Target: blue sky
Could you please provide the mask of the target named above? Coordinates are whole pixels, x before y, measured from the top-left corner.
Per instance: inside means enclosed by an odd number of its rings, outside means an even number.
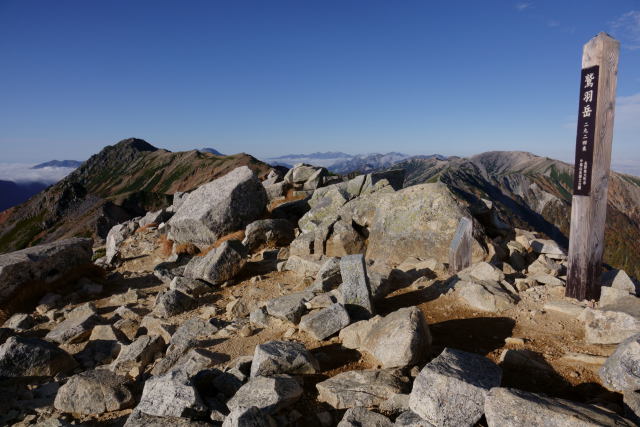
[[[247,152],[262,157],[289,153],[337,150],[353,153],[400,151],[412,154],[468,155],[491,150],[523,150],[566,160],[573,159],[582,45],[600,31],[606,31],[622,41],[613,163],[640,167],[640,1],[595,1],[587,0],[539,1],[323,1],[54,1],[0,0],[0,162],[36,162],[54,159],[82,159],[123,138],[137,136],[157,146],[175,151],[210,146],[226,153]]]

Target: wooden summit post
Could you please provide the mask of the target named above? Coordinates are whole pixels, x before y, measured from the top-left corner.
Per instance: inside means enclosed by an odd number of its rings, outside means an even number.
[[[449,271],[452,273],[456,273],[471,265],[472,257],[473,221],[469,218],[465,217],[461,217],[458,224],[456,231],[449,250]]]
[[[601,32],[584,45],[583,51],[575,161],[568,262],[568,273],[566,291],[566,296],[582,300],[598,300],[600,296],[600,279],[602,258],[604,249],[604,234],[607,204],[607,194],[611,157],[619,51],[619,42],[605,33]]]

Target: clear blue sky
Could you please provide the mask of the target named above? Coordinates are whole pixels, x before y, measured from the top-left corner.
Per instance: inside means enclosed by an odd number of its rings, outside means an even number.
[[[599,31],[607,31],[622,41],[614,149],[614,161],[640,162],[640,4],[637,0],[489,1],[336,1],[52,1],[0,0],[0,162],[25,162],[67,158],[80,160],[123,138],[135,136],[172,151],[209,146],[226,153],[247,152],[261,157],[296,152],[338,150],[353,153],[399,151],[416,154],[468,155],[490,150],[525,150],[562,159],[573,159],[579,78],[582,45]]]

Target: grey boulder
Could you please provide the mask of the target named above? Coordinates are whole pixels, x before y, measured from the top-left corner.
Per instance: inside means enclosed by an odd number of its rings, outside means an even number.
[[[288,375],[277,375],[270,377],[265,377],[259,376],[251,378],[247,383],[243,385],[226,404],[230,411],[245,410],[255,406],[261,411],[266,414],[271,414],[292,404],[301,397],[303,390],[297,379]]]
[[[127,221],[126,222],[113,226],[109,231],[106,238],[106,260],[107,264],[113,263],[119,253],[119,248],[126,238],[127,238],[133,234],[138,225],[135,221]]]
[[[245,237],[242,242],[248,250],[252,252],[263,246],[270,246],[277,247],[289,245],[295,238],[294,231],[295,227],[292,223],[285,219],[265,219],[255,221],[248,225],[245,230]]]
[[[300,329],[310,334],[318,340],[323,340],[336,333],[350,324],[350,317],[343,304],[335,303],[327,307],[307,314],[302,317],[299,324]]]
[[[256,346],[251,367],[250,377],[261,376],[271,376],[277,374],[312,374],[317,372],[319,368],[318,362],[312,354],[307,350],[303,344],[285,341],[270,341]]]
[[[490,390],[485,399],[484,410],[487,421],[489,427],[551,426],[564,427],[609,426],[630,426],[634,424],[612,412],[606,411],[597,407],[593,406],[514,389],[497,387]]]
[[[318,400],[327,403],[337,409],[353,408],[359,406],[370,407],[379,405],[397,393],[402,393],[408,386],[408,378],[404,377],[401,371],[396,369],[388,369],[384,370],[364,370],[343,372],[317,384]]]
[[[219,284],[231,279],[239,273],[246,263],[246,259],[247,251],[240,241],[234,240],[229,240],[224,242],[218,247],[212,250],[204,256],[196,256],[192,258],[186,266],[184,272],[184,276],[194,279],[200,279],[213,284]]]
[[[349,333],[346,329],[341,335],[345,347],[359,349],[371,354],[381,363],[384,368],[402,367],[415,364],[425,358],[430,350],[431,336],[427,322],[419,308],[414,306],[400,309],[384,317],[377,316],[367,321],[359,322],[349,328],[363,328],[361,332],[353,334],[353,339],[345,339],[345,335]]]
[[[170,289],[170,290],[160,293],[157,298],[155,306],[152,313],[161,318],[166,318],[180,314],[195,307],[196,301],[188,295],[175,289]]]
[[[229,413],[223,422],[222,427],[276,427],[276,423],[271,416],[263,413],[256,407],[254,406],[246,409],[243,408],[237,409]]]
[[[0,345],[0,377],[13,377],[46,376],[54,376],[59,373],[67,373],[78,365],[73,358],[68,353],[49,342],[40,339],[19,337],[14,336],[8,338],[4,344]]]
[[[91,262],[93,239],[79,238],[72,238],[35,246],[18,251],[0,255],[0,305],[4,305],[19,293],[25,293],[30,296],[42,289],[42,282],[49,283],[62,279],[73,269]]]
[[[362,407],[355,407],[347,410],[338,425],[338,427],[359,427],[363,426],[372,427],[392,427],[393,423],[385,416],[374,412]]]
[[[133,406],[134,399],[132,394],[126,385],[126,378],[107,370],[91,370],[73,376],[59,389],[54,402],[54,407],[58,410],[64,412],[90,415],[125,409]]]
[[[88,338],[92,331],[93,327],[97,325],[101,319],[100,317],[91,312],[89,312],[76,316],[71,316],[64,321],[54,327],[45,337],[46,339],[60,344],[65,343],[75,343],[80,342]]]
[[[203,417],[207,410],[198,392],[184,373],[179,371],[172,371],[160,377],[153,377],[146,381],[140,401],[136,409],[139,411],[152,416],[165,416],[194,418]]]
[[[213,243],[219,238],[231,232],[242,229],[247,225],[260,217],[265,209],[267,202],[267,196],[263,186],[254,173],[247,166],[242,166],[211,182],[200,186],[195,190],[188,194],[168,223],[170,227],[169,238],[177,242],[191,242],[198,245],[209,245]]]
[[[423,418],[435,425],[452,426],[472,426],[480,419],[484,412],[484,401],[489,390],[500,385],[502,374],[501,368],[485,357],[463,351],[446,348],[439,356],[426,365],[415,379],[409,401],[410,409]]]
[[[640,334],[636,334],[619,344],[614,353],[608,357],[606,361],[599,371],[599,375],[604,385],[609,389],[622,392],[627,391],[634,391],[640,389]]]
[[[343,256],[340,261],[340,269],[342,280],[342,284],[340,290],[344,299],[344,304],[352,319],[365,319],[370,318],[374,311],[369,280],[367,276],[366,266],[363,254]]]

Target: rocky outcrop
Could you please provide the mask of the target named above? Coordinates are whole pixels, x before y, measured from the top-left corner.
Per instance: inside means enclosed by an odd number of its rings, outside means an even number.
[[[2,306],[17,292],[29,294],[29,288],[33,287],[33,293],[44,291],[41,287],[43,283],[49,283],[64,279],[69,272],[78,267],[90,263],[92,255],[92,240],[83,238],[73,238],[35,246],[18,251],[0,255],[0,306]]]
[[[264,188],[253,172],[248,167],[244,166],[235,169],[224,176],[201,186],[189,194],[179,207],[174,215],[168,222],[170,229],[169,238],[177,242],[189,242],[199,245],[210,245],[223,235],[243,228],[261,215],[266,207],[267,197]]]

